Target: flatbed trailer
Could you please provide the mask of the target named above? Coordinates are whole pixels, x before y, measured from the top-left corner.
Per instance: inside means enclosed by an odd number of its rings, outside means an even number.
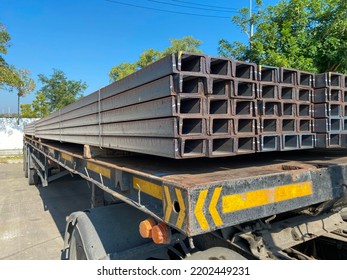
[[[72,213],[67,220],[65,239],[64,258],[75,259],[347,259],[347,220],[345,209],[347,205],[347,149],[306,150],[255,154],[224,158],[211,158],[178,160],[118,151],[41,139],[24,135],[24,170],[30,184],[39,184],[46,188],[50,182],[68,174],[79,175],[90,183],[92,191],[91,209],[81,212]],[[139,229],[145,221],[150,221],[149,234],[145,237]],[[159,226],[159,232],[155,238],[153,226]]]

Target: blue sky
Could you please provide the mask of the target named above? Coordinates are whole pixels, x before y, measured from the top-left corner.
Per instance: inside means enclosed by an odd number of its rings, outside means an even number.
[[[217,49],[219,39],[246,41],[248,36],[243,33],[231,22],[231,18],[239,8],[249,6],[249,0],[233,1],[229,0],[130,0],[14,0],[0,0],[0,22],[4,24],[11,36],[11,45],[5,58],[7,62],[14,65],[18,68],[30,69],[32,78],[37,82],[37,75],[42,74],[50,76],[55,68],[63,71],[69,79],[86,81],[88,87],[84,96],[110,83],[108,73],[111,67],[125,61],[135,62],[143,50],[150,48],[163,50],[170,45],[170,38],[180,38],[190,35],[202,41],[201,49],[208,55],[218,55]],[[11,111],[16,113],[16,94],[0,91],[0,113]],[[22,103],[31,103],[34,98],[34,92],[22,99]],[[265,5],[275,4],[277,0],[263,0]],[[223,8],[215,8],[210,6],[229,8],[228,12],[222,12]],[[41,85],[37,83],[37,90]],[[193,14],[210,16],[197,16]]]

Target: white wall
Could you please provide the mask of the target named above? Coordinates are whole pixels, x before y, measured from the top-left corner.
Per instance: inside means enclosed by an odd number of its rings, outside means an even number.
[[[37,119],[32,119],[24,118],[19,120],[19,126],[17,123],[18,119],[16,118],[0,118],[0,151],[9,150],[17,150],[22,149],[23,145],[23,136],[24,126],[29,123]]]

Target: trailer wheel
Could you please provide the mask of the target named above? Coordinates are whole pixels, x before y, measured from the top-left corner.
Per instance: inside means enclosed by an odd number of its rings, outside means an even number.
[[[192,254],[191,256],[186,258],[185,260],[246,260],[246,258],[240,254],[230,249],[222,247],[213,247],[204,251],[200,251]]]
[[[70,247],[69,247],[67,259],[72,260],[87,260],[86,252],[85,252],[81,238],[81,237],[78,230],[76,230],[76,226],[71,234]]]

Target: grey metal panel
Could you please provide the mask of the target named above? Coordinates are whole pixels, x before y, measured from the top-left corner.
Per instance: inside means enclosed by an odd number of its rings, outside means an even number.
[[[311,119],[299,119],[301,118],[297,119],[297,128],[299,133],[312,133],[313,131],[313,120]]]
[[[341,138],[341,134],[337,133],[317,133],[316,136],[316,145],[314,145],[318,148],[322,148],[341,147],[342,145]]]
[[[314,117],[317,118],[336,117],[341,117],[343,114],[343,110],[342,105],[343,104],[334,102],[336,103],[328,102],[330,103],[314,104]]]
[[[297,90],[298,90],[295,86],[291,85],[281,84],[279,86],[279,97],[281,100],[285,100],[296,101],[297,99]]]
[[[43,129],[37,132],[37,136],[42,136],[43,138],[45,134],[58,135],[62,134],[65,135],[92,135],[97,136],[101,135],[110,136],[122,136],[126,135],[131,136],[139,136],[162,137],[171,137],[176,138],[179,136],[178,131],[178,118],[161,118],[159,119],[150,119],[137,121],[125,122],[90,125],[83,126],[79,125],[75,127],[71,127],[52,129]]]
[[[257,82],[252,80],[242,79],[234,79],[234,81],[235,89],[233,98],[245,99],[249,99],[254,100],[257,95]]]
[[[284,117],[288,117],[290,116],[294,117],[297,116],[297,104],[294,102],[282,102],[282,114]]]
[[[52,118],[37,123],[37,127],[43,126],[53,123],[92,114],[98,113],[99,111],[103,111],[115,109],[127,106],[145,102],[156,99],[170,96],[175,95],[173,78],[172,76],[168,76],[153,82],[122,93],[116,94],[109,97],[105,98],[105,96],[100,96],[101,99],[99,104],[97,95],[95,95],[92,103],[80,106],[76,106],[80,103],[79,102],[73,103],[76,105],[72,111],[68,111],[64,108],[60,113],[60,117]]]
[[[314,81],[314,73],[309,72],[299,71],[298,74],[298,85],[301,86],[309,87],[309,88],[313,87]]]
[[[182,158],[179,152],[178,139],[164,138],[140,137],[116,136],[105,136],[101,137],[88,135],[55,135],[45,134],[45,139],[53,140],[58,141],[70,143],[83,144],[88,143],[89,145],[101,147],[135,152],[152,155],[155,155],[172,158]],[[200,157],[204,155],[195,153],[185,153],[187,154],[182,156],[193,157]]]
[[[231,102],[232,109],[232,113],[234,116],[245,117],[250,116],[248,117],[253,117],[257,116],[259,106],[258,108],[258,106],[257,102],[252,100],[238,99],[232,99]]]
[[[207,60],[207,71],[210,76],[214,78],[219,78],[221,77],[228,78],[232,77],[233,73],[233,68],[232,70],[233,65],[229,59],[218,57],[213,56],[209,56]]]
[[[260,130],[261,134],[271,134],[280,133],[281,129],[280,119],[275,117],[261,117],[260,120]]]
[[[274,134],[269,134],[267,135],[261,135],[260,137],[260,141],[259,150],[263,152],[270,151],[279,151],[281,147],[281,138],[278,134],[272,135]]]
[[[297,119],[293,118],[281,118],[280,121],[280,129],[281,133],[293,133],[298,132],[297,123]]]
[[[235,85],[234,80],[216,77],[214,78],[210,78],[209,81],[209,87],[211,91],[210,93],[211,93],[210,97],[215,97],[213,96],[220,97],[218,96],[230,97],[235,95]]]
[[[275,83],[279,82],[279,67],[268,66],[264,65],[259,65],[258,68],[258,80],[262,81]]]
[[[102,123],[109,123],[129,121],[139,120],[143,119],[160,118],[168,117],[177,115],[177,106],[176,101],[174,97],[168,97],[143,103],[133,105],[103,112],[99,114],[92,114],[86,115],[81,117],[63,121],[63,122],[36,128],[37,131],[41,131],[41,129],[53,129],[80,126],[97,124]]]
[[[214,137],[210,139],[209,140],[209,157],[219,157],[232,156],[236,155],[236,148],[235,146],[236,142],[234,137],[224,137],[226,138],[220,137]]]
[[[317,88],[321,88],[330,86],[334,87],[338,87],[341,88],[342,86],[342,79],[343,75],[339,73],[329,72],[325,73],[315,74],[315,82],[314,87]]]
[[[283,134],[282,136],[281,134],[282,140],[282,145],[281,150],[295,150],[300,148],[300,135],[298,134]]]
[[[280,67],[279,71],[280,83],[287,84],[295,86],[298,85],[298,70],[289,68],[281,67]]]
[[[259,141],[258,136],[246,136],[246,135],[242,137],[235,137],[235,152],[238,154],[245,154],[254,153],[259,150],[258,145],[259,147]]]
[[[200,136],[202,137],[207,135],[207,120],[203,118],[179,117],[181,118],[178,118],[179,126],[179,135],[184,136]]]
[[[322,88],[314,89],[313,98],[313,102],[316,103],[323,103],[333,101],[338,102],[342,102],[343,100],[343,93],[342,89],[338,88],[324,87],[326,88]]]
[[[234,129],[234,121],[232,118],[228,117],[221,117],[214,115],[215,116],[210,116],[209,121],[208,134],[214,136],[218,135],[222,135],[226,136],[234,134],[233,127]]]
[[[319,133],[326,132],[330,132],[337,133],[342,131],[342,120],[339,118],[324,118],[322,119],[315,119],[314,122],[314,132]]]
[[[241,136],[246,134],[247,136],[253,135],[255,136],[257,132],[258,124],[258,118],[247,118],[237,117],[239,118],[234,118],[234,131],[235,135]]]
[[[274,116],[279,117],[277,116],[282,116],[282,106],[280,101],[273,101],[263,100],[258,103],[258,110],[260,115],[263,116]]]
[[[243,62],[242,61],[232,60],[232,65],[233,77],[244,79],[253,80],[257,80],[257,70],[258,68],[256,64],[255,63]]]
[[[279,97],[279,86],[277,83],[263,82],[259,82],[258,93],[258,98],[263,99],[278,99]]]
[[[315,134],[310,133],[312,134],[300,134],[300,148],[303,149],[310,149],[315,147],[315,141],[316,143]]]
[[[174,83],[174,87],[172,87],[172,90],[176,93],[181,93],[193,95],[195,94],[198,95],[202,95],[206,94],[211,93],[211,89],[209,83],[209,78],[205,75],[200,74],[200,75],[195,74],[195,75],[190,74],[190,75],[178,73],[173,76]]]
[[[298,86],[297,93],[297,100],[300,102],[304,102],[311,103],[313,94],[313,90],[311,88],[299,87]]]

